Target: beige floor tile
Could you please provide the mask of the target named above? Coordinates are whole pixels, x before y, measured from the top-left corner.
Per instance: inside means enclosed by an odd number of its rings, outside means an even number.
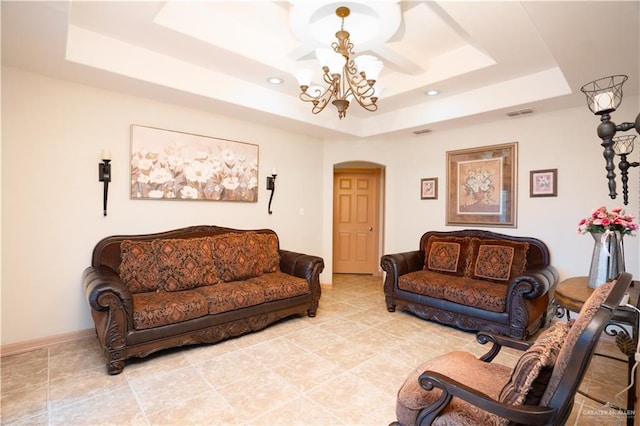
[[[279,337],[250,347],[245,349],[245,353],[249,355],[262,365],[269,365],[281,362],[288,362],[293,363],[297,361],[295,360],[308,351],[304,348],[299,346],[283,337]]]
[[[218,343],[189,346],[183,348],[184,356],[187,361],[192,364],[196,364],[219,356],[228,353],[238,351],[239,347],[235,344],[234,339],[229,339]]]
[[[191,399],[183,400],[169,408],[147,416],[150,425],[211,425],[215,424],[220,425],[239,425],[244,424],[237,413],[225,399],[213,390],[199,395]]]
[[[50,415],[50,425],[149,425],[136,401],[129,392],[122,392],[118,390],[107,394],[84,400],[72,406],[58,410],[51,410]]]
[[[283,338],[288,340],[294,343],[298,346],[312,352],[331,344],[337,343],[341,341],[345,341],[345,339],[325,329],[320,324],[319,326],[306,327],[298,331],[287,334]]]
[[[309,353],[297,358],[295,362],[283,362],[272,365],[271,369],[286,380],[297,389],[301,391],[306,391],[315,387],[340,374],[343,370],[338,366],[315,354]]]
[[[124,373],[128,379],[133,380],[148,377],[152,375],[156,376],[166,373],[170,373],[180,368],[186,367],[190,365],[182,348],[176,348],[157,352],[143,358],[132,358],[126,361]]]
[[[132,379],[129,380],[130,386],[143,411],[146,415],[150,415],[162,410],[166,409],[191,398],[212,390],[211,386],[208,383],[198,372],[195,368],[189,366],[165,373]]]
[[[87,370],[71,375],[67,375],[57,379],[51,380],[49,386],[49,398],[50,408],[54,410],[58,410],[64,407],[75,404],[83,400],[117,391],[125,392],[132,397],[126,378],[123,374],[112,376],[105,373],[104,368],[100,367],[91,370]]]
[[[47,415],[47,401],[48,395],[46,383],[33,386],[22,387],[6,392],[3,390],[0,402],[0,424],[8,424],[16,422],[24,424],[29,423],[34,419]],[[39,423],[39,421],[34,421],[34,423]]]
[[[228,401],[244,421],[249,421],[262,415],[267,412],[278,408],[285,405],[301,396],[299,391],[285,379],[274,372],[265,369],[259,375],[247,375],[241,380],[230,384],[219,389],[220,394]]]
[[[227,385],[241,380],[247,376],[255,376],[260,375],[264,368],[255,358],[247,354],[245,350],[239,350],[227,353],[204,361],[193,365],[199,373],[214,389],[219,389]]]
[[[49,375],[48,363],[46,359],[44,360],[38,360],[27,362],[14,362],[9,365],[2,367],[1,379],[2,392],[9,392],[23,388],[39,386],[44,386],[48,383]]]
[[[327,410],[308,398],[302,396],[287,403],[256,418],[247,423],[253,426],[275,426],[280,425],[295,426],[299,425],[320,426],[336,426],[345,424]]]

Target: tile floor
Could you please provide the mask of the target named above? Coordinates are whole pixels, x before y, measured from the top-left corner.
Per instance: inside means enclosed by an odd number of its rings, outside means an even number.
[[[395,419],[394,411],[396,392],[410,371],[422,361],[453,350],[465,350],[478,354],[484,353],[485,348],[475,342],[474,335],[419,319],[406,313],[386,311],[380,278],[354,275],[335,275],[332,288],[324,287],[317,318],[300,317],[280,322],[262,331],[213,345],[188,347],[164,352],[139,360],[128,362],[122,375],[108,376],[95,337],[1,358],[1,424],[57,425],[170,425],[386,425]],[[621,363],[596,357],[582,387],[611,402],[626,381],[626,369]],[[624,425],[624,417],[578,395],[569,425]],[[512,366],[516,360],[516,351],[503,351],[496,361]],[[624,406],[624,394],[616,404]]]

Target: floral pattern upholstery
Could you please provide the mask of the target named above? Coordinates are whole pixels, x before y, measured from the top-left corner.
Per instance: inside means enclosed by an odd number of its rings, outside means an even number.
[[[519,359],[508,382],[502,390],[499,399],[503,403],[515,405],[538,405],[550,379],[555,363],[569,330],[566,322],[557,322],[538,337],[534,343]]]
[[[280,272],[274,272],[255,277],[247,280],[247,282],[260,286],[264,290],[265,301],[270,301],[283,299],[310,293],[308,282],[304,279]]]
[[[148,241],[141,241],[123,240],[120,245],[121,255],[121,261],[119,273],[123,282],[128,289],[133,294],[159,290],[160,284],[156,262],[156,257],[153,248],[152,243]]]
[[[444,288],[452,281],[452,277],[441,273],[427,270],[420,270],[401,275],[398,279],[398,289],[435,298],[442,299],[444,298]]]
[[[264,303],[266,299],[264,291],[259,285],[244,281],[239,281],[235,282],[224,282],[211,286],[201,287],[196,290],[206,299],[208,314],[217,314]]]
[[[459,276],[463,275],[467,267],[469,244],[470,240],[469,237],[444,237],[430,236],[425,244],[425,269],[446,273]]]
[[[191,238],[189,239],[168,239],[154,240],[152,244],[156,257],[156,262],[162,284],[163,290],[168,291],[182,291],[205,285],[212,285],[218,282],[218,272],[212,255],[210,241],[206,238]]]
[[[165,292],[150,292],[133,294],[133,320],[135,329],[147,329],[189,320],[201,317],[207,315],[207,302],[204,296],[195,290],[187,290],[189,291],[175,292],[171,293]]]
[[[256,250],[259,261],[262,265],[263,272],[266,273],[276,272],[280,270],[279,265],[280,260],[279,251],[279,244],[277,235],[273,234],[263,234],[255,233],[258,243]],[[247,234],[253,234],[252,232]]]
[[[529,247],[528,243],[500,240],[484,239],[472,238],[470,244],[470,259],[465,275],[471,278],[483,279],[498,282],[508,282],[514,277],[523,272],[526,268],[526,264],[527,254]]]
[[[507,283],[498,283],[481,280],[471,279],[464,277],[460,277],[455,279],[450,279],[443,290],[443,299],[464,305],[488,311],[497,312],[505,312],[508,287]]]
[[[247,236],[246,233],[225,233],[227,234],[217,235],[209,238],[211,245],[214,262],[218,270],[219,278],[226,282],[243,280],[247,278],[255,277],[261,275],[265,269],[265,265],[264,261],[260,261],[260,257],[258,253],[262,249],[258,241],[255,237],[255,233],[251,236]]]

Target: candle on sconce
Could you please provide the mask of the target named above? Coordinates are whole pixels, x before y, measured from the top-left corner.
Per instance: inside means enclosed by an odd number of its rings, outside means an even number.
[[[106,149],[103,149],[101,152],[101,156],[102,160],[111,160],[111,151]]]
[[[594,112],[598,112],[606,110],[610,110],[615,109],[614,100],[614,94],[610,91],[606,91],[608,92],[599,93],[594,96],[593,106]]]
[[[272,168],[271,173],[273,175],[277,175],[277,170],[274,166],[274,168]]]

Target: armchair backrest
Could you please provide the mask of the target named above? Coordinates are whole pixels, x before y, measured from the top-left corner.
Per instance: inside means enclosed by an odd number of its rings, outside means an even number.
[[[540,405],[556,409],[558,413],[553,424],[564,424],[571,412],[575,395],[584,377],[594,353],[600,337],[622,300],[632,280],[631,274],[623,272],[615,279],[597,288],[583,306],[575,322],[571,327],[557,359],[548,385],[540,401]]]

